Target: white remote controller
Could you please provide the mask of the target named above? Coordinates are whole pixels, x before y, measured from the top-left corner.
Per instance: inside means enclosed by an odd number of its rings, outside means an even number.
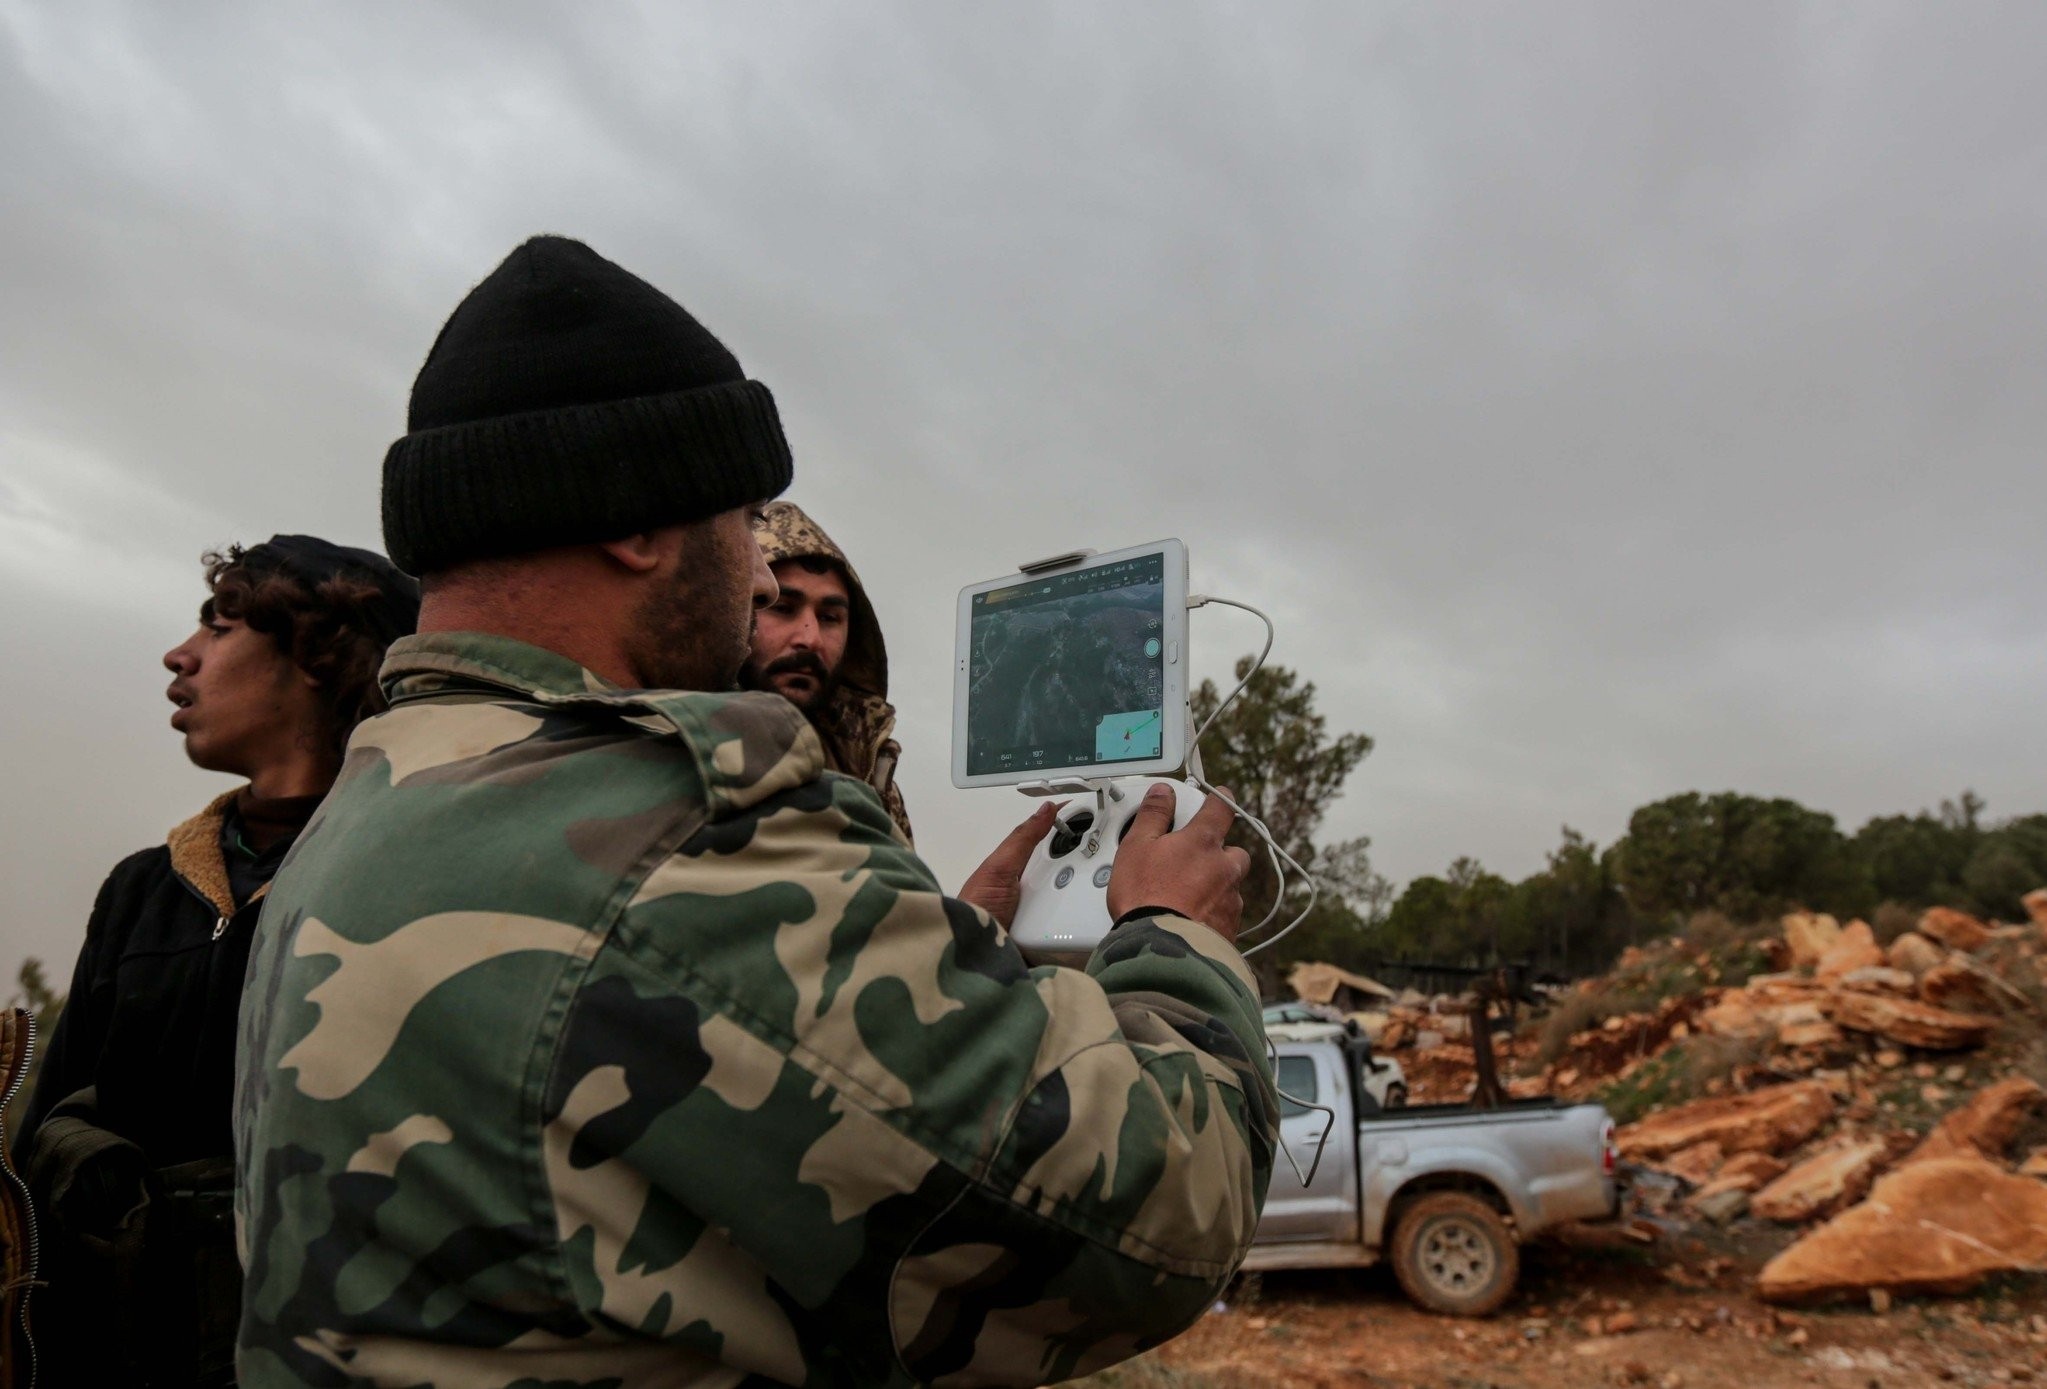
[[[1127,777],[1108,780],[1100,795],[1078,795],[1061,809],[1051,834],[1036,846],[1022,874],[1020,900],[1010,935],[1030,963],[1083,967],[1114,924],[1107,906],[1107,889],[1117,848],[1150,787],[1162,783],[1173,788],[1175,800],[1171,830],[1183,828],[1200,808],[1206,797],[1189,782],[1163,777]]]

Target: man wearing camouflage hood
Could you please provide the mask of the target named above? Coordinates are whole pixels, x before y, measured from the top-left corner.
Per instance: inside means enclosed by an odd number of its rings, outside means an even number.
[[[1170,833],[1172,798],[1148,800],[1117,856],[1108,899],[1120,922],[1084,970],[1027,968],[1000,922],[972,900],[946,898],[865,782],[829,771],[819,735],[783,697],[733,692],[754,612],[777,592],[750,527],[792,474],[772,395],[684,308],[580,243],[546,236],[523,244],[455,309],[416,379],[407,433],[384,460],[384,531],[393,559],[424,578],[418,635],[393,645],[381,675],[391,708],[357,729],[339,777],[266,899],[243,998],[236,1091],[237,1219],[246,1276],[237,1370],[246,1389],[339,1384],[475,1389],[547,1384],[643,1386],[1034,1384],[1078,1376],[1164,1341],[1204,1312],[1248,1249],[1271,1169],[1277,1113],[1251,975],[1234,947],[1246,855],[1223,844],[1230,816],[1219,800]],[[1020,826],[964,895],[1016,879],[1050,807]]]
[[[778,585],[779,598],[757,616],[752,654],[741,673],[745,687],[779,692],[802,710],[821,738],[829,767],[872,785],[906,840],[913,840],[912,828],[895,773],[902,749],[892,736],[896,710],[888,701],[888,661],[883,634],[863,585],[844,553],[812,518],[790,501],[768,503],[754,532]]]

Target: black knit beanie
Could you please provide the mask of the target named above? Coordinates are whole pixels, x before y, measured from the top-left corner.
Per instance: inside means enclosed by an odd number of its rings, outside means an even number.
[[[780,494],[792,480],[792,459],[768,387],[746,378],[735,357],[687,311],[652,286],[573,239],[542,235],[520,246],[458,305],[435,341],[413,387],[407,434],[390,446],[384,462],[382,503],[385,544],[394,563],[410,573],[427,574],[473,559],[601,540],[696,520]]]

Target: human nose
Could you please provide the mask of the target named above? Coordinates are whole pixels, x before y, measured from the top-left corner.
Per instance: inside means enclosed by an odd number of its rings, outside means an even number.
[[[767,561],[764,553],[756,542],[752,552],[753,565],[751,574],[753,605],[756,610],[768,608],[780,597],[779,585]]]
[[[197,670],[198,662],[196,655],[191,649],[191,639],[186,641],[166,652],[162,658],[162,664],[175,675],[186,676]]]

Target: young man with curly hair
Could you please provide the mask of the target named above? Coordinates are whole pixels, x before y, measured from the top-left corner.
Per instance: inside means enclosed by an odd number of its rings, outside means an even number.
[[[270,880],[336,778],[353,727],[385,706],[376,679],[387,645],[417,625],[418,585],[380,555],[304,535],[206,555],[207,594],[195,632],[165,654],[172,725],[194,765],[242,779],[156,845],[121,861],[103,884],[16,1148],[43,1222],[45,1287],[31,1307],[44,1383],[229,1384],[240,1283],[226,1212],[232,1174],[231,1109],[237,1014],[253,930]]]

